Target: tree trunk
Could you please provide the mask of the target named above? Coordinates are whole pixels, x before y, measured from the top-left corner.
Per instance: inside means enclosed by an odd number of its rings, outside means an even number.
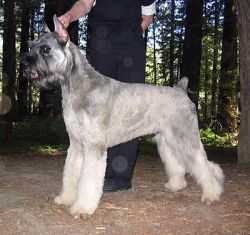
[[[178,43],[177,50],[177,79],[180,79],[181,77],[181,71],[182,59],[183,47],[183,43],[184,29],[185,31],[184,26],[184,22],[185,12],[184,10],[180,11],[182,12],[180,16],[181,21],[179,23],[180,30],[178,30],[178,35],[177,33],[178,39],[177,45]]]
[[[214,15],[214,29],[213,48],[213,63],[212,76],[212,80],[211,95],[212,93],[211,102],[211,116],[212,120],[211,121],[216,118],[217,106],[216,107],[217,101],[217,93],[218,73],[218,66],[219,46],[219,21],[220,13],[222,5],[222,1],[220,0],[215,0]]]
[[[18,82],[18,101],[19,113],[20,117],[22,117],[26,115],[28,111],[28,82],[27,78],[23,76],[23,64],[21,63],[20,62]],[[22,0],[22,5],[21,26],[21,37],[20,54],[22,57],[22,54],[28,51],[28,47],[29,33],[30,23],[29,19],[30,11],[29,4],[27,0]]]
[[[250,0],[238,0],[239,20],[239,25],[240,47],[240,71],[241,93],[240,92],[241,100],[241,113],[240,136],[240,143],[238,153],[238,159],[240,163],[245,163],[250,162],[250,105],[250,76],[249,78],[250,70],[250,30],[249,32],[250,24],[250,20],[249,16],[250,12]]]
[[[171,0],[171,14],[170,19],[171,17],[170,35],[170,43],[169,60],[169,64],[170,78],[169,85],[173,85],[175,81],[174,76],[174,59],[175,39],[175,5],[175,0]]]
[[[157,84],[157,68],[156,53],[156,38],[155,29],[156,31],[155,26],[155,22],[153,22],[153,61],[154,77],[154,84]]]
[[[204,44],[204,50],[203,48],[204,56],[204,103],[202,109],[203,107],[203,120],[202,120],[204,125],[207,126],[208,118],[208,105],[209,107],[208,100],[208,91],[210,90],[209,81],[210,77],[209,62],[209,48],[208,41],[205,41]],[[209,18],[207,10],[207,0],[204,3],[204,7],[205,23],[204,32],[205,30],[204,34],[206,37],[207,39],[208,33],[208,18]]]
[[[9,0],[4,2],[4,22],[3,43],[3,76],[4,80],[3,87],[5,93],[11,97],[13,103],[15,95],[14,85],[15,87],[16,67],[16,59],[15,38],[15,31],[16,29],[14,13],[14,0]]]
[[[222,49],[221,70],[221,74],[218,104],[218,120],[221,124],[224,131],[228,131],[233,132],[237,130],[237,94],[236,89],[238,80],[237,49],[237,30],[236,7],[236,0],[225,0],[224,16],[223,35]]]
[[[194,93],[190,95],[194,103],[198,106],[199,88],[200,70],[201,60],[202,38],[202,22],[203,4],[203,0],[186,0],[186,8],[185,31],[185,35],[183,53],[183,57],[181,71],[181,77],[186,76],[189,78],[189,87]]]
[[[2,68],[3,76],[3,92],[11,98],[12,106],[11,110],[7,116],[7,121],[5,129],[6,129],[6,140],[10,139],[9,138],[9,135],[12,128],[12,121],[14,113],[15,95],[15,89],[16,67],[16,58],[15,39],[16,27],[15,23],[14,8],[15,1],[13,0],[9,0],[4,2],[4,20],[3,43],[3,70]]]
[[[28,113],[34,113],[33,97],[32,96],[32,86],[33,88],[32,82],[28,82]],[[34,9],[32,9],[31,16],[30,24],[31,28],[30,35],[30,39],[31,41],[34,40],[34,18],[35,13]]]

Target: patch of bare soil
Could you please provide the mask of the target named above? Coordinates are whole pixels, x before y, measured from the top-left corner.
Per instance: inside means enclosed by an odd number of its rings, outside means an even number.
[[[65,156],[56,156],[2,155],[0,161],[0,235],[31,235],[57,235],[103,234],[114,235],[155,235],[159,234],[166,235],[204,235],[208,234],[219,235],[250,235],[250,165],[239,166],[234,164],[224,164],[223,168],[226,176],[225,185],[225,192],[220,201],[209,206],[200,202],[201,193],[200,187],[188,176],[188,187],[180,192],[172,193],[164,189],[164,185],[166,178],[159,158],[151,156],[141,156],[137,163],[132,190],[114,193],[105,193],[99,207],[93,216],[82,220],[76,220],[70,216],[66,208],[54,205],[53,198],[60,190],[63,165]]]

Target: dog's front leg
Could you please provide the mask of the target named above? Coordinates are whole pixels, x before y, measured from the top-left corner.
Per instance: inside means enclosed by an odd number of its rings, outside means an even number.
[[[80,177],[80,173],[83,160],[82,151],[82,147],[78,144],[72,142],[67,152],[67,155],[64,167],[63,177],[63,181],[61,193],[55,198],[55,203],[62,205],[71,206],[76,199],[77,190],[79,177]]]
[[[87,214],[89,215],[93,214],[97,207],[101,198],[103,191],[103,186],[105,174],[106,166],[107,151],[103,147],[97,146],[86,146],[84,149],[84,156],[78,187],[77,198],[70,211],[73,216],[77,218],[81,215]]]

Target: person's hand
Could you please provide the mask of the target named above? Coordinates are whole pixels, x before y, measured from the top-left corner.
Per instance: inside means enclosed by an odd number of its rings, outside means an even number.
[[[153,21],[153,15],[145,16],[147,15],[142,15],[142,19],[141,26],[144,33],[146,30]]]
[[[61,16],[58,18],[61,23],[62,23],[65,28],[67,28],[71,22],[71,15],[69,13],[65,13],[65,14]]]

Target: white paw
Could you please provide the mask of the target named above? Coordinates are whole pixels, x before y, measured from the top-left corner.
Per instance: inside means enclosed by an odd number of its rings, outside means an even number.
[[[221,192],[206,191],[208,192],[204,192],[201,199],[202,202],[208,204],[209,206],[212,202],[217,201],[220,199]]]
[[[175,192],[185,188],[187,186],[187,182],[186,182],[185,178],[181,177],[182,178],[173,178],[168,181],[169,182],[165,184],[165,188],[166,188],[172,192]]]
[[[85,206],[80,204],[81,203],[75,202],[70,209],[70,214],[76,219],[80,218],[81,217],[85,217],[87,215],[91,215],[95,212],[96,208],[96,207]]]
[[[72,197],[67,196],[63,195],[58,195],[60,196],[55,197],[54,202],[59,205],[62,205],[69,206],[73,204],[74,200]]]
[[[217,201],[219,200],[221,195],[223,191],[223,186],[221,182],[215,177],[213,179],[213,176],[203,189],[203,193],[202,196],[201,201],[207,204],[211,204],[212,202]]]
[[[222,170],[219,165],[212,162],[209,162],[209,166],[217,180],[221,185],[224,183],[224,175]]]

